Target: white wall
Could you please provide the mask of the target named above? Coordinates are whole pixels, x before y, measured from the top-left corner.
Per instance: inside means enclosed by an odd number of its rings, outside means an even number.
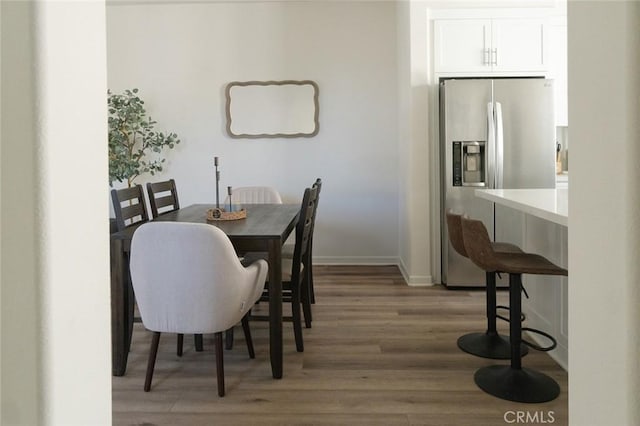
[[[398,189],[400,197],[400,266],[406,280],[412,285],[433,284],[430,223],[432,210],[430,184],[434,172],[430,168],[432,150],[429,141],[429,88],[428,83],[430,75],[428,58],[429,54],[430,36],[428,30],[428,11],[426,2],[398,2],[398,81],[399,99],[397,111],[399,124],[398,147],[400,166],[399,185]]]
[[[2,423],[36,424],[41,406],[38,396],[39,378],[38,352],[35,346],[39,338],[37,318],[38,311],[35,213],[36,201],[34,192],[35,182],[35,134],[33,126],[35,115],[33,110],[34,98],[34,78],[30,58],[34,51],[32,33],[27,29],[33,18],[33,6],[28,3],[2,3],[1,53],[2,57],[2,127],[1,208],[1,245],[2,301],[1,315],[2,367]]]
[[[11,425],[98,425],[111,423],[111,391],[109,283],[107,217],[108,205],[103,193],[95,188],[104,187],[107,178],[106,121],[105,92],[106,88],[105,16],[104,2],[2,2],[1,159],[1,320],[2,398],[1,423]]]
[[[640,276],[640,193],[638,185],[640,178],[640,57],[640,2],[592,2],[570,1],[568,5],[568,43],[569,121],[572,141],[571,164],[569,243],[569,410],[569,417],[571,425],[640,425],[640,365],[637,358],[640,353],[640,292],[638,280]]]
[[[123,2],[107,6],[108,66],[109,88],[114,91],[138,87],[151,115],[159,122],[158,128],[177,132],[183,142],[168,154],[168,165],[165,172],[153,179],[176,178],[182,204],[213,202],[215,197],[213,157],[219,156],[223,187],[268,184],[279,188],[286,202],[299,202],[304,188],[321,176],[324,184],[317,222],[314,255],[320,263],[398,263],[399,219],[398,96],[396,26],[396,5],[392,2],[206,2],[138,4]],[[233,140],[224,131],[224,86],[233,80],[265,80],[312,79],[318,83],[320,92],[320,133],[309,139]]]

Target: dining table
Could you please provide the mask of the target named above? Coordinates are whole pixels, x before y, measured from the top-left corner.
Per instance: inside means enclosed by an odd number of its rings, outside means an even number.
[[[207,216],[208,209],[216,208],[216,204],[194,204],[183,208],[162,214],[152,221],[165,221],[195,223],[207,223],[220,229],[228,236],[236,251],[240,255],[247,252],[266,252],[269,266],[268,282],[269,298],[269,331],[270,359],[273,377],[278,379],[283,377],[282,286],[282,246],[297,225],[300,204],[246,204],[241,206],[246,210],[246,218],[234,220],[209,220]],[[111,273],[112,352],[112,375],[117,376],[125,375],[128,355],[131,343],[134,319],[134,307],[135,299],[130,279],[128,262],[131,242],[136,230],[141,223],[111,234],[110,243]]]

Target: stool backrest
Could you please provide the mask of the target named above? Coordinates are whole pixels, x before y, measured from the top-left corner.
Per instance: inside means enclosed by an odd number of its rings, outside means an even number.
[[[498,264],[491,242],[488,232],[482,221],[470,219],[465,217],[461,217],[461,224],[465,250],[469,259],[475,264],[487,272],[492,272],[500,270]]]
[[[464,244],[461,220],[462,216],[449,211],[446,213],[447,219],[448,231],[449,239],[454,249],[461,255],[465,257],[468,257]]]

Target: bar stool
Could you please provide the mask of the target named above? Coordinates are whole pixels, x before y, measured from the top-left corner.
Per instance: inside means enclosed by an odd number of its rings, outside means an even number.
[[[508,336],[498,334],[496,324],[498,307],[496,297],[496,271],[486,271],[486,307],[487,329],[484,333],[478,332],[466,334],[460,337],[457,342],[459,348],[468,353],[481,357],[495,359],[511,359],[511,347]],[[446,212],[449,237],[452,246],[460,255],[468,258],[463,239],[461,220],[463,216],[450,212]],[[494,251],[504,253],[522,253],[521,249],[513,244],[497,242],[492,242],[491,246]],[[520,344],[520,353],[523,357],[529,352],[526,345]]]
[[[481,389],[490,394],[505,400],[528,403],[539,403],[553,400],[560,394],[560,388],[556,381],[541,372],[522,367],[520,349],[520,344],[524,343],[534,349],[545,351],[555,349],[556,343],[552,336],[538,330],[522,327],[521,322],[512,319],[521,317],[522,274],[553,275],[568,276],[568,271],[554,264],[540,255],[527,253],[499,253],[492,249],[488,233],[482,222],[464,217],[461,219],[464,245],[469,258],[478,266],[488,272],[502,271],[509,274],[510,326],[511,362],[508,366],[494,365],[481,368],[475,373],[474,380]],[[522,339],[522,330],[538,333],[551,340],[553,344],[547,347],[542,347]]]

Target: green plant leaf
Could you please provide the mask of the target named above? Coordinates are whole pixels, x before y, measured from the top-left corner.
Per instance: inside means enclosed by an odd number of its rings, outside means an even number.
[[[158,123],[147,116],[143,106],[144,101],[137,95],[139,91],[136,87],[131,90],[126,89],[123,94],[114,94],[108,89],[108,111],[109,183],[126,181],[131,182],[141,174],[162,171],[161,163],[166,162],[161,156],[163,149],[173,149],[174,145],[180,142],[176,133],[165,134],[161,132],[155,132],[153,128]]]

